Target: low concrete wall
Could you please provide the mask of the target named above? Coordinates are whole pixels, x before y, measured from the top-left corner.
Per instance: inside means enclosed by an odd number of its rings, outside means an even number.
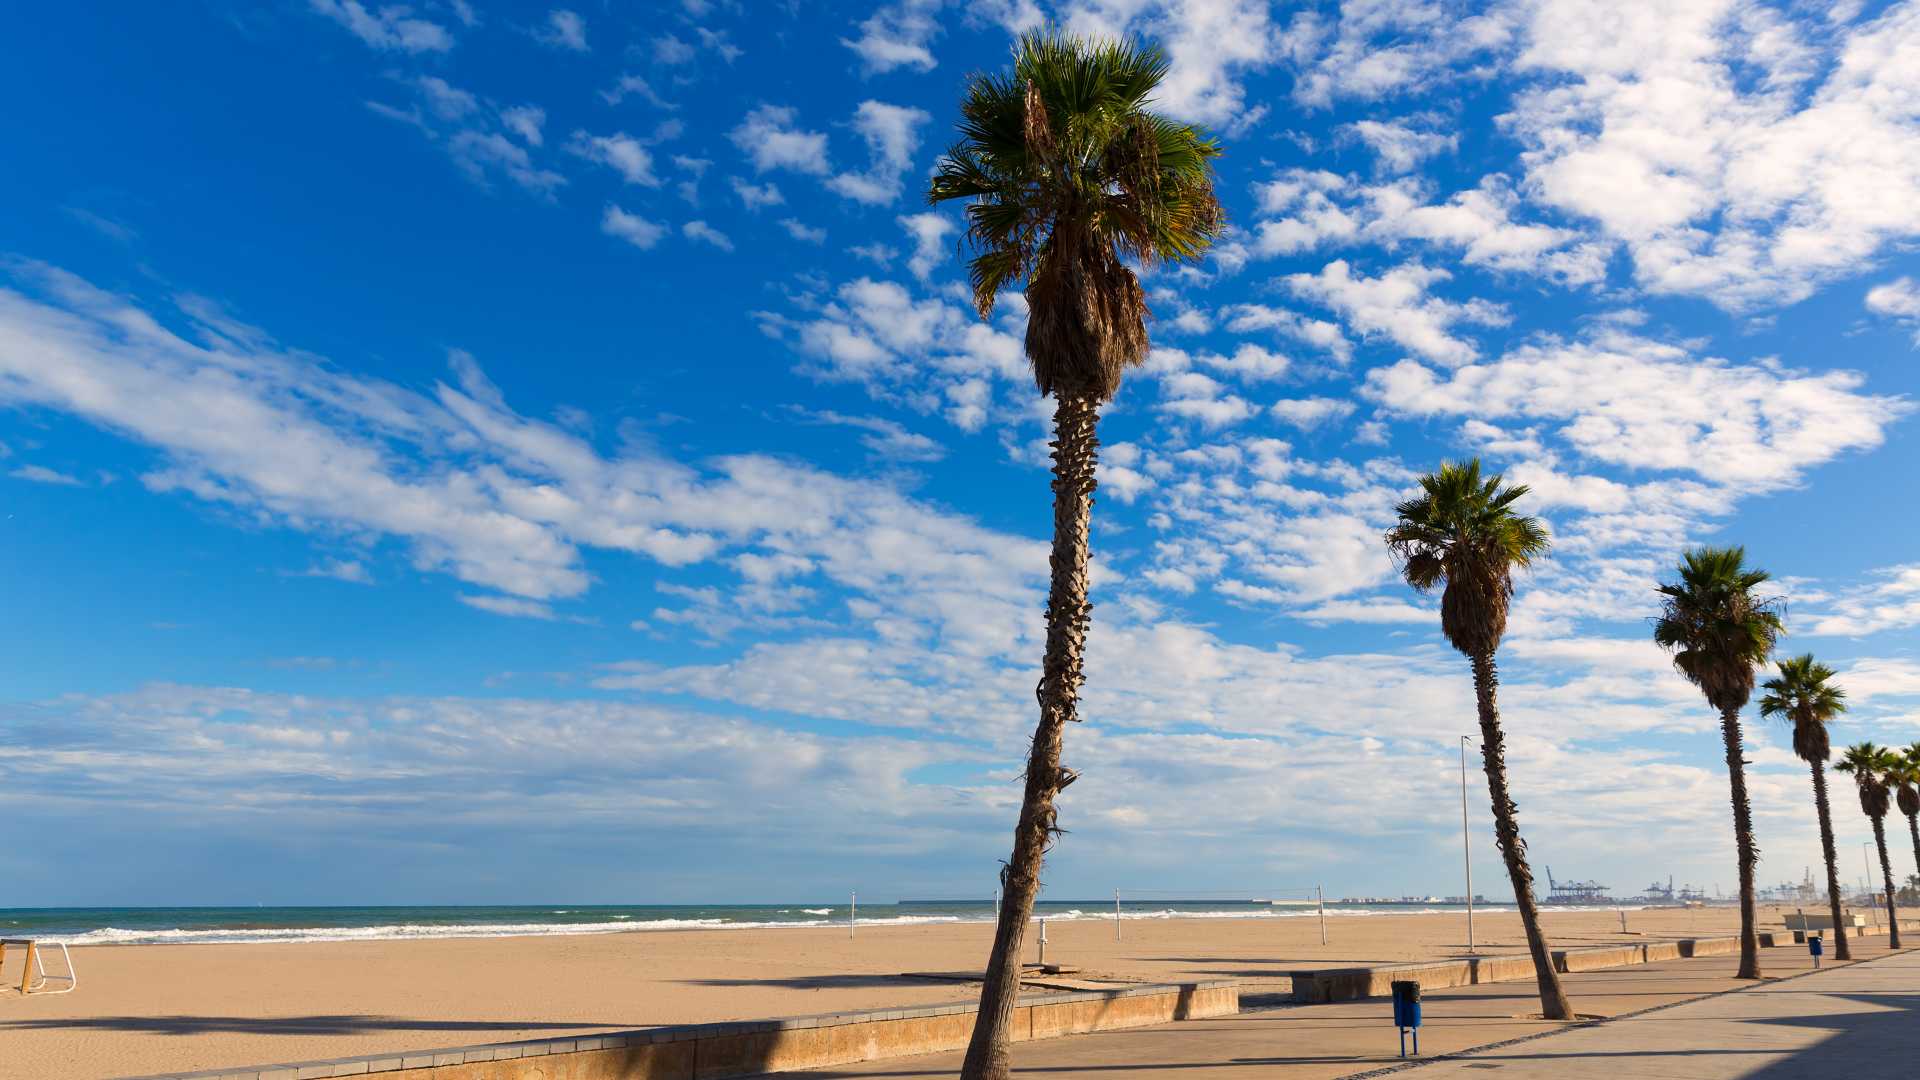
[[[1651,963],[1679,959],[1683,956],[1679,942],[1648,943],[1640,947],[1642,951],[1642,962]]]
[[[1531,979],[1535,978],[1536,971],[1530,954],[1478,957],[1469,961],[1473,971],[1473,980],[1475,984]]]
[[[1705,956],[1735,954],[1740,952],[1740,939],[1736,937],[1722,937],[1724,938],[1684,939],[1678,942],[1682,956],[1687,958]]]
[[[1601,947],[1555,951],[1552,955],[1556,971],[1568,973],[1645,963],[1645,955],[1642,946],[1629,946]]]
[[[146,1078],[150,1080],[281,1080],[377,1075],[384,1080],[712,1080],[965,1048],[973,1030],[977,1005],[959,1004],[754,1021],[661,1027],[629,1032],[289,1064],[213,1070]],[[1113,991],[1071,992],[1023,998],[1013,1014],[1012,1038],[1020,1041],[1239,1013],[1239,983],[1224,980],[1186,984],[1148,985]]]
[[[1294,973],[1294,1001],[1313,1004],[1390,996],[1392,982],[1402,980],[1418,981],[1423,990],[1472,985],[1473,969],[1471,962],[1463,960],[1430,964],[1389,965],[1380,967],[1329,969]]]

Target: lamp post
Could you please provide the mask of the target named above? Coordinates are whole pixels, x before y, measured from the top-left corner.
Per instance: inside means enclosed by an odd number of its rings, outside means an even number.
[[[1864,880],[1865,895],[1874,920],[1875,927],[1879,927],[1878,914],[1879,906],[1881,902],[1875,895],[1872,853],[1874,844],[1862,841],[1863,863],[1866,869]]]
[[[1466,749],[1470,736],[1462,735],[1460,741],[1462,826],[1463,830],[1463,860],[1465,871],[1467,915],[1468,951],[1471,955],[1475,950],[1473,915],[1474,901],[1471,874],[1470,843],[1467,800],[1467,782]]]

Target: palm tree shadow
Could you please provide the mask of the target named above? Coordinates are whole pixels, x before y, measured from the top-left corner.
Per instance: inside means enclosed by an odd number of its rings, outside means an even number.
[[[1870,1010],[1818,1016],[1798,1016],[1752,1019],[1749,1023],[1832,1030],[1833,1036],[1797,1054],[1748,1074],[1747,1080],[1783,1080],[1818,1075],[1887,1076],[1912,1075],[1913,1034],[1920,1029],[1920,994],[1823,994],[1830,1000],[1854,1002],[1870,1006]],[[1817,1055],[1821,1060],[1817,1064],[1804,1060]]]

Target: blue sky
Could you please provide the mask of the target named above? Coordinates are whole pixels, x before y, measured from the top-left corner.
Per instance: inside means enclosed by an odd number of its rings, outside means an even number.
[[[1920,564],[1912,550],[1920,261],[1920,5],[1433,3],[1266,4],[1254,0],[545,4],[280,2],[18,10],[0,76],[12,112],[0,157],[0,572],[4,572],[0,874],[14,903],[623,901],[987,894],[1010,832],[1039,652],[1048,512],[1045,417],[1021,356],[1019,298],[983,323],[967,307],[954,212],[922,201],[966,72],[1003,63],[1011,32],[1041,21],[1159,38],[1174,59],[1161,107],[1221,136],[1219,188],[1234,230],[1203,265],[1149,274],[1155,353],[1107,412],[1087,700],[1050,888],[1069,897],[1127,889],[1457,891],[1456,736],[1473,729],[1466,664],[1439,639],[1434,604],[1399,585],[1378,536],[1419,470],[1475,452],[1532,487],[1557,555],[1523,583],[1502,662],[1514,781],[1536,861],[1633,890],[1656,877],[1734,885],[1715,718],[1646,640],[1653,585],[1686,543],[1739,542],[1778,576],[1795,649],[1835,662],[1857,706],[1835,741],[1920,739]],[[1778,728],[1750,724],[1763,881],[1796,880],[1818,857],[1806,777]],[[1478,790],[1479,882],[1498,881]],[[1869,832],[1843,799],[1842,848]]]

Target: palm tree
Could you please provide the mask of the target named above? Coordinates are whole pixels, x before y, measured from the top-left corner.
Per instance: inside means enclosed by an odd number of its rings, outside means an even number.
[[[1704,547],[1685,553],[1679,569],[1680,583],[1659,585],[1663,613],[1654,621],[1654,642],[1673,652],[1674,667],[1701,689],[1709,704],[1719,713],[1730,780],[1741,897],[1741,959],[1736,978],[1760,978],[1755,909],[1754,875],[1758,859],[1745,776],[1739,713],[1749,699],[1756,681],[1755,668],[1766,661],[1782,628],[1776,602],[1756,597],[1752,591],[1771,577],[1766,571],[1745,566],[1742,547]]]
[[[1897,768],[1902,760],[1897,753],[1868,742],[1848,747],[1835,769],[1853,776],[1857,787],[1862,811],[1871,819],[1883,875],[1889,930],[1889,947],[1898,949],[1900,942],[1895,903],[1896,894],[1884,832],[1884,819],[1890,807],[1889,772]]]
[[[1837,860],[1825,769],[1831,753],[1827,724],[1837,715],[1846,711],[1845,691],[1830,681],[1836,673],[1830,666],[1816,662],[1810,654],[1780,661],[1776,665],[1779,675],[1762,684],[1767,692],[1760,703],[1760,715],[1780,718],[1791,724],[1794,753],[1810,765],[1821,840],[1825,863],[1836,959],[1843,961],[1852,959],[1844,927]]]
[[[1509,794],[1503,734],[1498,711],[1495,654],[1505,630],[1513,589],[1512,568],[1528,566],[1547,551],[1550,542],[1538,519],[1514,513],[1512,505],[1529,491],[1525,485],[1503,487],[1500,474],[1483,479],[1478,458],[1460,464],[1443,463],[1438,472],[1421,477],[1422,495],[1397,505],[1398,523],[1385,534],[1410,586],[1424,593],[1443,583],[1440,624],[1448,641],[1470,660],[1482,735],[1482,750],[1496,828],[1496,843],[1505,860],[1534,963],[1544,1017],[1558,1021],[1573,1018],[1539,922],[1531,874],[1517,820],[1517,807]]]
[[[1911,744],[1905,751],[1889,751],[1896,763],[1890,775],[1895,783],[1895,795],[1898,808],[1908,819],[1916,863],[1916,869],[1920,869],[1920,743]]]
[[[1145,294],[1127,260],[1140,266],[1200,259],[1225,225],[1211,186],[1218,145],[1200,129],[1155,114],[1147,106],[1170,66],[1161,49],[1134,41],[1090,40],[1049,29],[1023,34],[1015,44],[1011,73],[973,75],[961,106],[960,137],[939,163],[927,193],[931,203],[965,198],[973,302],[984,320],[1006,288],[1024,288],[1028,311],[1025,347],[1039,391],[1056,397],[1053,449],[1053,535],[1045,653],[1037,691],[1040,715],[1031,746],[1011,858],[1002,871],[1003,901],[982,991],[980,1011],[961,1075],[968,1080],[1006,1077],[1011,1019],[1019,984],[1021,952],[1045,853],[1057,832],[1055,798],[1077,775],[1060,763],[1064,729],[1076,716],[1090,606],[1087,602],[1090,524],[1100,406],[1114,396],[1127,369],[1142,363],[1148,351]]]

